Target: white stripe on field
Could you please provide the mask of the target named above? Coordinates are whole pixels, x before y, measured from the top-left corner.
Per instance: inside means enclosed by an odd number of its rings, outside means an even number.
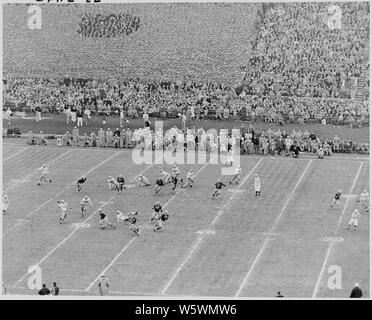
[[[126,250],[134,241],[137,237],[133,237],[127,245],[125,245],[122,249],[114,258],[108,265],[92,282],[85,290],[85,291],[89,291],[92,287],[98,280],[99,278],[109,270],[116,261]],[[210,160],[199,169],[194,175],[195,178],[216,156],[213,156]],[[174,200],[174,198],[178,195],[181,190],[180,188],[176,193],[176,194],[171,197],[171,199],[166,202],[163,206],[164,209],[170,202]]]
[[[62,190],[55,194],[45,202],[39,206],[39,207],[32,211],[21,221],[19,221],[14,225],[5,233],[3,233],[3,238],[20,225],[27,221],[26,219],[30,218],[32,216],[49,203],[54,199],[70,188],[72,186],[75,184],[77,179],[75,179],[71,184],[64,188]],[[85,175],[86,176],[107,162],[117,155],[120,152],[116,152],[108,158],[104,160],[95,166],[83,175]]]
[[[35,170],[29,174],[25,176],[22,180],[22,181],[16,182],[5,188],[4,191],[5,192],[20,184],[24,180],[25,181],[34,174],[38,172],[38,169]],[[73,150],[69,150],[63,153],[59,156],[57,158],[53,159],[46,163],[45,162],[46,166],[48,166],[54,162],[58,160],[72,151]]]
[[[360,174],[361,170],[363,166],[363,162],[362,161],[355,176],[347,198],[346,202],[342,211],[339,219],[334,232],[334,236],[336,236],[338,232],[339,227],[341,223],[345,212],[351,198],[350,196],[352,193],[355,187],[358,178]],[[333,245],[332,241],[330,241],[322,267],[319,273],[314,289],[312,294],[312,298],[316,298],[316,296],[318,292],[320,284],[325,268],[327,264],[330,253]]]
[[[42,258],[36,265],[40,266],[40,264],[44,262],[49,256],[61,246],[74,234],[79,230],[81,229],[81,225],[84,225],[92,217],[97,213],[99,209],[103,208],[108,202],[112,201],[115,197],[115,195],[114,195],[100,206],[99,206],[97,210],[95,211],[83,221],[80,225],[80,226],[75,229],[67,236],[55,247],[47,253],[47,255]],[[155,164],[152,164],[146,168],[133,178],[130,182],[133,182],[136,178],[147,170]],[[12,286],[15,287],[24,280],[28,273],[26,273]],[[116,152],[116,153],[101,163],[101,165],[106,162],[113,158],[113,157],[119,153],[120,152]],[[95,168],[99,167],[97,165]],[[91,168],[90,172],[93,170]]]
[[[27,149],[28,148],[24,147],[22,148],[14,153],[13,153],[9,156],[8,157],[3,159],[3,162],[8,160],[18,155]]]
[[[187,263],[204,238],[208,233],[209,232],[204,232],[206,233],[201,234],[196,240],[187,256],[185,258],[172,276],[161,291],[161,295],[165,294],[168,289],[173,282],[175,280],[179,273]],[[238,193],[233,193],[225,204],[218,212],[216,216],[206,231],[211,230],[211,229],[216,222],[219,217],[227,206],[231,201],[231,199],[232,199],[238,195]],[[265,158],[261,158],[245,177],[240,183],[238,188],[239,190],[256,169],[261,162]]]
[[[235,297],[238,297],[241,293],[241,292],[247,283],[255,267],[259,261],[263,253],[270,238],[270,234],[268,234],[268,235],[265,239],[262,246],[259,251],[252,264],[235,295]],[[286,201],[279,214],[274,221],[273,225],[271,227],[268,232],[270,233],[273,232],[280,219],[285,211],[287,206],[294,195],[297,189],[304,177],[312,162],[312,160],[309,161],[309,162],[302,173],[300,177]]]

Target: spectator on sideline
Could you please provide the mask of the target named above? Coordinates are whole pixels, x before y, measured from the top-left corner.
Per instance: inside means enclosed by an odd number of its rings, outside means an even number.
[[[357,283],[355,283],[355,287],[352,290],[350,296],[350,298],[361,298],[363,294],[362,295],[362,291],[359,287],[359,284]]]
[[[41,289],[39,290],[38,294],[41,295],[50,295],[50,291],[46,286],[46,284],[43,284]]]
[[[56,283],[57,282],[53,282],[53,286],[51,290],[51,294],[56,296],[60,294],[59,293],[60,290]]]

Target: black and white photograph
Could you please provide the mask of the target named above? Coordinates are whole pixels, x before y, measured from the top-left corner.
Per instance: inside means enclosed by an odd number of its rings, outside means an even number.
[[[223,299],[370,299],[370,169],[369,154],[370,132],[370,1],[260,1],[196,1],[30,0],[25,1],[2,1],[2,138],[1,293],[8,299],[23,297],[46,299],[61,296],[77,299]],[[145,305],[136,311],[137,316],[151,314]],[[235,313],[230,304],[218,312]],[[170,311],[158,309],[164,317]]]

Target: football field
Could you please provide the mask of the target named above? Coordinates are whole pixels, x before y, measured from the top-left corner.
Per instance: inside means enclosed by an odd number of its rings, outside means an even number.
[[[224,297],[274,297],[279,289],[285,297],[347,298],[356,281],[363,290],[363,297],[369,297],[369,214],[363,211],[357,200],[360,193],[369,187],[369,157],[337,155],[320,160],[309,155],[298,158],[246,156],[240,158],[242,171],[240,185],[228,185],[229,176],[221,176],[221,166],[209,163],[178,165],[183,175],[192,167],[196,176],[193,188],[171,190],[170,185],[163,188],[158,195],[154,195],[154,187],[135,187],[135,178],[142,173],[153,183],[162,168],[169,172],[172,166],[165,164],[134,164],[130,150],[114,149],[35,147],[18,144],[11,139],[3,142],[3,191],[11,198],[8,213],[2,217],[3,265],[3,282],[9,294],[37,294],[37,290],[28,290],[29,266],[39,265],[42,272],[42,282],[51,287],[52,282],[56,281],[63,295],[98,295],[97,279],[104,273],[108,278],[111,295],[129,296]],[[98,220],[98,208],[103,209],[111,221],[116,223],[115,211],[139,211],[138,224],[143,227],[139,238],[129,230],[129,225],[121,224],[115,229],[99,229]],[[171,216],[161,231],[155,233],[149,222],[154,204],[158,199]],[[119,194],[107,189],[107,176],[123,175],[130,188]],[[56,202],[63,198],[72,209],[68,214],[66,224],[59,224],[60,211]],[[37,171],[44,163],[48,166],[52,183],[36,186],[40,175]],[[354,208],[360,209],[361,215],[358,230],[345,230]],[[80,218],[80,200],[86,193],[94,203],[84,218]],[[215,182],[219,176],[227,185],[218,199],[211,200]],[[341,272],[341,288],[331,288],[329,279],[335,272],[335,268]],[[330,208],[333,196],[340,189],[343,194],[340,208]],[[261,197],[254,194],[254,173],[259,173],[261,180]],[[79,194],[74,183],[84,174],[88,180]]]

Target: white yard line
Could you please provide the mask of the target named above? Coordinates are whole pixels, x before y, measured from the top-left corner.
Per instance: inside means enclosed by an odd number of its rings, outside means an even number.
[[[69,150],[63,153],[59,156],[58,157],[53,159],[46,163],[45,162],[46,166],[48,166],[54,162],[58,160],[71,152],[73,150]],[[4,189],[4,193],[10,189],[11,189],[16,186],[23,182],[21,181],[12,184]],[[34,174],[38,172],[38,169],[35,170],[29,174],[25,176],[22,180],[26,181],[26,180]]]
[[[168,289],[176,278],[180,272],[187,263],[192,256],[195,251],[199,246],[204,238],[208,233],[209,232],[205,232],[200,235],[195,241],[190,250],[188,254],[177,269],[170,279],[166,284],[163,289],[162,289],[160,294],[165,294]],[[209,227],[205,230],[210,231],[220,216],[224,211],[224,210],[231,201],[232,199],[238,195],[238,193],[233,193],[229,198],[225,204],[218,212],[216,216],[209,226]],[[261,162],[265,158],[261,158],[240,183],[238,189],[240,189],[256,169]]]
[[[71,184],[64,188],[62,190],[55,194],[37,208],[29,213],[26,217],[19,221],[14,225],[5,233],[3,233],[3,238],[7,235],[9,234],[16,228],[27,221],[26,219],[30,218],[32,216],[38,212],[38,211],[44,207],[54,199],[73,186],[76,182],[78,178],[71,183]],[[116,156],[119,152],[116,152],[108,158],[102,161],[87,172],[83,175],[86,176],[104,164],[109,161]]]
[[[116,261],[127,249],[135,240],[138,237],[135,237],[130,240],[128,244],[124,246],[121,250],[114,258],[104,269],[90,284],[85,290],[85,291],[89,291],[92,287],[98,280],[99,278],[109,270]],[[194,175],[195,178],[216,156],[215,154],[211,159],[198,170]],[[179,189],[163,206],[164,209],[171,201],[173,201],[182,189]]]
[[[345,212],[351,198],[350,194],[351,195],[354,189],[359,176],[364,163],[362,161],[355,176],[346,201],[337,224],[334,232],[334,236],[336,236],[338,232],[341,223]],[[326,266],[327,265],[329,256],[333,245],[332,241],[330,241],[329,244],[323,264],[318,276],[312,295],[312,298],[316,298],[324,271]]]
[[[73,235],[79,230],[82,228],[80,226],[75,229],[67,236],[55,247],[46,254],[36,265],[40,266],[40,264],[44,262],[48,257],[60,247]],[[92,217],[97,213],[99,209],[103,208],[104,206],[115,198],[115,195],[106,201],[104,201],[102,205],[98,207],[96,211],[95,211],[84,220],[80,225],[84,225]],[[151,164],[134,177],[130,182],[133,182],[138,176],[142,174],[155,164]],[[16,287],[24,280],[28,273],[26,273],[12,286]],[[120,152],[116,152],[116,153],[104,161],[100,164],[101,165],[106,162],[113,158],[113,157],[119,153]],[[96,168],[100,165],[98,165],[97,166],[93,168]],[[94,170],[92,169],[91,168],[90,172]]]
[[[27,149],[28,148],[24,147],[19,150],[13,153],[11,153],[11,155],[7,157],[2,160],[3,162],[8,160],[18,155]]]
[[[265,239],[258,253],[250,267],[240,286],[235,295],[235,297],[238,297],[241,293],[241,292],[247,283],[255,267],[258,263],[262,255],[266,248],[266,246],[270,238],[270,234],[268,234],[268,235]],[[300,177],[286,201],[279,214],[274,221],[273,225],[271,227],[268,232],[269,233],[273,232],[281,218],[287,207],[290,201],[294,195],[298,187],[302,181],[304,177],[312,162],[312,160],[309,161],[309,162],[302,173]]]

